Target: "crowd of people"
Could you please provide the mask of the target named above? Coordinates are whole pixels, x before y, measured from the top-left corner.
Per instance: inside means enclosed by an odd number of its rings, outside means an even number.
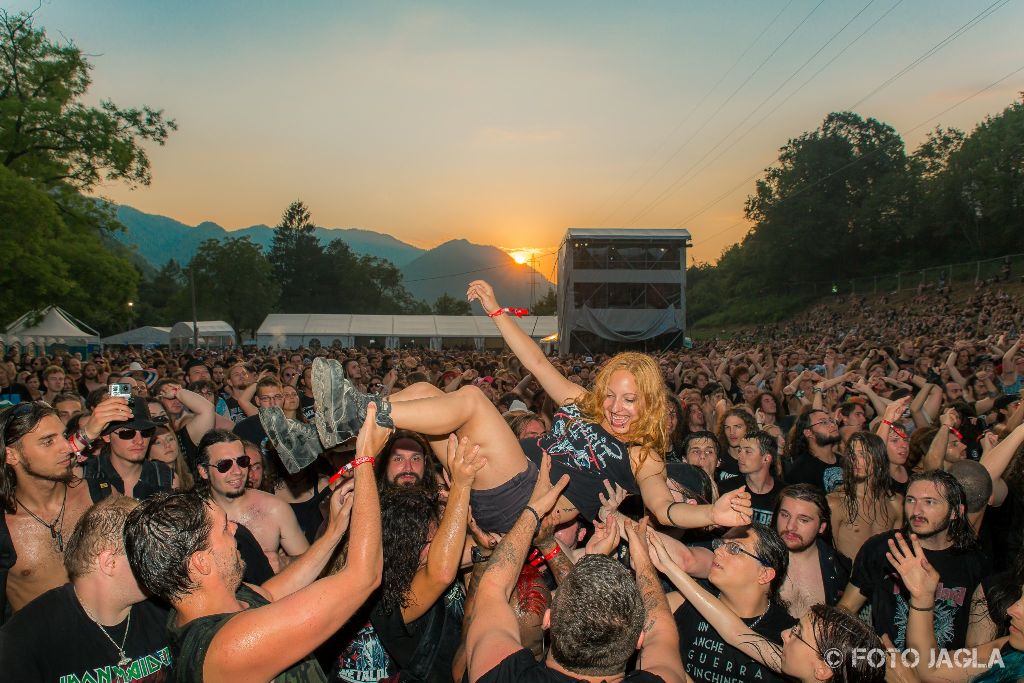
[[[325,348],[204,350],[114,349],[91,354],[5,355],[0,371],[0,668],[6,681],[666,681],[1006,681],[1024,679],[1024,359],[1021,298],[984,288],[957,302],[948,291],[921,292],[912,303],[859,298],[819,306],[793,321],[670,352],[548,356],[512,321],[486,282],[474,281],[467,293],[493,320],[508,347],[504,352]]]

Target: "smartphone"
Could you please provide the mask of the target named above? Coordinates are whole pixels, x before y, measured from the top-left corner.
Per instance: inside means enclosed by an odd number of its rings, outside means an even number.
[[[131,385],[124,383],[117,383],[109,385],[109,395],[112,397],[116,397],[131,398],[132,396]]]

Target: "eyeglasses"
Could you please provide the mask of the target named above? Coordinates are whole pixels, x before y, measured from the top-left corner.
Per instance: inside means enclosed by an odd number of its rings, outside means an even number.
[[[713,551],[723,547],[730,554],[736,556],[743,554],[748,556],[756,560],[761,564],[767,567],[771,565],[762,558],[745,550],[741,545],[733,541],[728,541],[720,539],[714,539],[711,544]]]
[[[813,650],[819,657],[823,657],[823,656],[819,649],[804,639],[801,634],[801,626],[799,623],[790,628],[791,635],[799,640]]]
[[[240,469],[245,469],[249,467],[251,463],[251,458],[247,454],[233,459],[229,458],[221,460],[216,463],[206,463],[207,468],[212,467],[222,474],[227,474],[236,462]]]
[[[809,424],[807,428],[812,428],[821,425],[836,425],[839,423],[835,419],[831,418],[827,418],[817,422]]]
[[[283,394],[273,394],[275,395],[264,396],[260,396],[258,400],[261,402],[274,402],[283,401],[284,397]]]
[[[121,440],[133,440],[137,432],[144,438],[151,438],[155,432],[155,428],[137,429],[126,428],[117,430],[114,432]]]

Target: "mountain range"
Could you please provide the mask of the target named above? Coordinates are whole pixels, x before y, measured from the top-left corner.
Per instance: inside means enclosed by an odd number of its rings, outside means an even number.
[[[519,265],[504,251],[494,246],[474,244],[464,239],[452,240],[427,250],[408,244],[387,234],[363,229],[317,227],[315,233],[323,245],[340,238],[356,253],[377,257],[390,261],[402,272],[406,288],[418,299],[431,303],[444,294],[462,299],[469,281],[479,278],[488,280],[493,286],[500,303],[528,307],[532,291],[535,299],[541,298],[552,284],[547,278],[527,265]],[[145,213],[126,205],[119,205],[116,210],[118,220],[126,227],[126,231],[114,233],[113,237],[155,268],[159,268],[172,259],[183,265],[188,263],[204,240],[247,236],[266,251],[271,245],[275,229],[262,224],[231,231],[209,220],[192,227],[169,217]]]

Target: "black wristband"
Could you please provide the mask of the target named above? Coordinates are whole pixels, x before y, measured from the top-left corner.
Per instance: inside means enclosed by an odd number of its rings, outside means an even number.
[[[921,612],[930,612],[934,610],[934,602],[930,607],[924,608],[914,606],[911,600],[908,600],[907,603],[910,609]]]
[[[524,507],[524,512],[528,511],[528,512],[532,513],[536,520],[536,524],[535,529],[533,535],[536,535],[536,533],[539,529],[541,525],[541,517],[537,511],[528,505]]]

